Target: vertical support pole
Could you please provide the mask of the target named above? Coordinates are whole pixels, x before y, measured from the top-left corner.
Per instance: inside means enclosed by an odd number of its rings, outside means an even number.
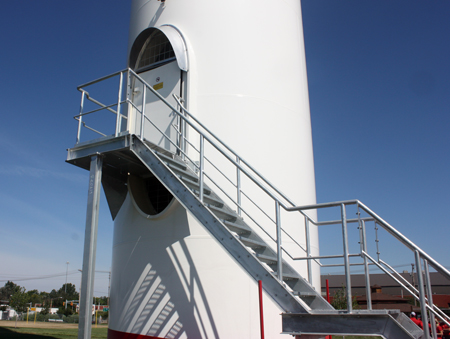
[[[263,308],[263,297],[262,282],[260,279],[258,282],[259,297],[259,301],[260,319],[260,327],[261,339],[264,339],[264,327]]]
[[[308,281],[311,285],[313,283],[312,280],[312,266],[311,259],[309,259],[311,256],[311,248],[310,235],[310,231],[309,227],[310,227],[309,219],[306,215],[305,218],[305,229],[306,247],[307,263]]]
[[[241,216],[241,176],[240,177],[241,171],[239,167],[236,167],[236,177],[237,181],[236,185],[237,191],[237,205],[238,215]],[[236,160],[237,164],[240,164],[240,159],[237,155],[236,157]]]
[[[363,256],[364,262],[364,266],[366,285],[367,307],[368,310],[372,310],[371,291],[370,280],[370,276],[369,265],[367,257],[365,255]],[[366,254],[367,252],[367,241],[366,234],[365,221],[363,220],[360,225],[361,225],[362,243],[362,249]]]
[[[415,258],[417,270],[418,284],[419,295],[422,318],[424,330],[424,339],[428,339],[430,338],[428,328],[428,318],[426,304],[424,286],[422,271],[421,260],[419,252],[415,249]]]
[[[140,135],[140,139],[143,140],[144,140],[144,133],[145,115],[146,99],[146,95],[147,89],[144,83],[143,86],[143,92],[142,96],[143,100],[142,107],[141,118]]]
[[[429,271],[429,266],[427,260],[424,259],[424,264],[425,280],[427,291],[428,306],[432,309],[434,308],[433,303],[432,291],[430,278]],[[433,338],[437,338],[436,328],[435,321],[435,317],[434,313],[430,311],[430,321],[432,332],[432,334]]]
[[[118,100],[117,105],[117,109],[116,126],[115,137],[118,137],[119,132],[120,134],[121,124],[121,108],[122,90],[123,76],[123,72],[121,72],[120,75],[119,85]]]
[[[203,202],[204,188],[204,136],[200,134],[200,151],[199,178],[199,197],[201,202]]]
[[[85,240],[83,257],[82,280],[80,302],[80,310],[78,332],[78,339],[91,339],[92,302],[94,286],[95,263],[98,223],[102,170],[102,166],[103,160],[101,154],[91,156],[88,196],[86,219]]]
[[[342,224],[343,244],[344,258],[344,262],[346,281],[347,306],[348,313],[352,313],[352,297],[351,288],[350,265],[349,260],[348,237],[347,228],[346,213],[345,204],[341,204],[341,214]]]
[[[80,115],[78,121],[78,127],[76,143],[79,143],[81,138],[82,117],[81,113],[82,114],[83,113],[84,105],[85,93],[86,92],[82,91],[80,107],[80,111],[79,113]]]
[[[281,229],[280,210],[280,206],[279,201],[275,201],[276,224],[277,244],[277,276],[279,281],[281,282],[283,281],[282,268],[282,247],[281,240],[282,242],[281,233]]]

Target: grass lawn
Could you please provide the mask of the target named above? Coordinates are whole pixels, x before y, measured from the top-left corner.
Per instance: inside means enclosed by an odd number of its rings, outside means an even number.
[[[51,327],[45,327],[46,323],[40,324],[41,328],[25,327],[21,327],[15,328],[13,323],[7,325],[6,327],[4,323],[0,327],[0,339],[72,339],[77,338],[78,333],[78,329],[75,327],[68,328],[62,324],[52,324]],[[92,326],[92,332],[91,339],[107,339],[107,326],[102,325],[97,327]],[[362,337],[350,336],[333,336],[332,339],[381,339],[381,337],[366,336]]]
[[[77,338],[78,334],[78,328],[38,328],[20,327],[16,328],[12,327],[0,327],[0,339],[72,339]],[[103,327],[94,328],[93,326],[91,338],[94,339],[107,339],[107,327]]]

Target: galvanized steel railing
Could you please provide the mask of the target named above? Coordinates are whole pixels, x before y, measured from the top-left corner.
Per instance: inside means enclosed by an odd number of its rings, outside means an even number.
[[[140,114],[141,123],[138,137],[145,141],[145,124],[152,124],[158,132],[174,146],[177,155],[190,165],[199,176],[199,199],[203,202],[203,188],[205,184],[215,186],[230,204],[236,206],[237,212],[248,223],[258,227],[275,243],[278,259],[277,277],[282,282],[282,259],[284,253],[292,260],[307,260],[308,280],[312,284],[312,268],[313,262],[322,267],[337,266],[321,264],[320,260],[342,258],[345,271],[348,312],[353,313],[350,272],[353,265],[360,265],[364,267],[368,308],[371,309],[369,264],[375,266],[388,275],[416,299],[420,301],[424,323],[427,323],[427,309],[433,321],[435,316],[446,321],[450,326],[450,319],[432,303],[431,284],[429,274],[429,265],[450,280],[450,272],[366,206],[357,200],[302,206],[298,206],[204,125],[184,107],[181,99],[177,97],[172,105],[130,68],[79,86],[78,90],[82,92],[80,112],[75,118],[78,122],[77,143],[81,142],[82,126],[104,137],[116,137],[129,131],[122,123],[128,120],[131,109]],[[417,289],[404,279],[390,266],[380,259],[380,251],[378,245],[378,226],[385,230],[414,253],[419,282]],[[342,242],[343,254],[319,256],[312,255],[310,233],[311,225],[318,227],[329,225],[339,225],[342,230]],[[178,115],[177,123],[171,127],[178,137],[174,141],[152,122],[145,107],[147,95],[153,95],[166,104],[167,109]],[[110,104],[104,104],[90,95],[86,88],[114,77],[119,77],[119,82],[117,100]],[[105,110],[115,115],[115,128],[109,134],[87,125],[85,121],[86,117]],[[298,215],[298,224],[305,224],[305,239],[301,242],[295,239],[281,226],[281,213]],[[329,221],[318,221],[308,215],[306,211],[320,211],[339,206],[341,218]],[[368,252],[366,222],[374,222],[375,228],[376,258]],[[348,226],[352,223],[357,223],[359,250],[350,254]],[[273,211],[269,212],[259,204],[254,194],[250,196],[255,187],[273,202]],[[144,88],[141,107],[133,101],[131,83],[140,82]],[[287,249],[286,242],[281,240],[286,236],[288,241],[296,245],[300,252],[293,253]],[[357,218],[347,218],[347,206],[355,206],[357,210]],[[84,108],[86,99],[98,106],[84,113]],[[349,263],[354,256],[362,259],[361,263]],[[222,165],[224,161],[233,168],[229,171],[224,170]],[[220,156],[220,165],[216,165],[218,156]],[[421,280],[423,271],[425,276],[425,282]],[[223,185],[229,185],[232,189],[227,189]],[[428,288],[425,294],[424,284]]]
[[[450,326],[450,318],[441,310],[437,306],[433,304],[429,266],[433,267],[437,271],[448,279],[450,279],[450,272],[396,229],[361,202],[357,200],[346,201],[300,206],[287,208],[288,211],[303,211],[339,207],[341,210],[341,219],[332,221],[320,222],[310,220],[310,222],[317,226],[334,225],[342,226],[344,254],[335,256],[319,256],[307,258],[296,258],[297,260],[326,259],[342,257],[344,262],[346,280],[347,312],[352,313],[352,296],[350,274],[350,262],[349,258],[352,256],[358,256],[363,259],[366,287],[367,305],[368,309],[372,309],[371,298],[369,267],[369,263],[373,264],[380,270],[391,278],[409,293],[414,298],[419,301],[424,324],[428,323],[428,310],[430,315],[430,323],[434,325],[435,317],[436,316]],[[388,264],[379,257],[378,239],[375,240],[377,244],[377,257],[376,259],[369,255],[367,249],[366,222],[373,222],[377,232],[377,225],[381,227],[394,237],[402,244],[413,252],[415,264],[417,268],[418,288],[414,286],[404,278]],[[359,243],[360,245],[360,252],[355,254],[350,254],[348,250],[347,227],[349,223],[358,223],[358,228],[360,235]],[[346,208],[352,205],[356,206],[358,218],[354,219],[347,218]],[[436,328],[432,325],[433,338],[436,338]],[[361,212],[367,213],[367,217],[361,218]],[[428,330],[424,334],[428,339]]]

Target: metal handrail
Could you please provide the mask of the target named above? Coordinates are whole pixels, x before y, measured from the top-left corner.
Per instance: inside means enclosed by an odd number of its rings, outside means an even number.
[[[413,251],[417,250],[421,256],[428,261],[435,270],[439,272],[443,275],[450,279],[450,272],[425,252],[392,226],[361,202],[358,200],[348,200],[336,202],[324,203],[312,205],[298,206],[285,209],[288,211],[301,211],[314,209],[318,209],[330,207],[334,207],[342,205],[356,205],[360,207],[376,221],[378,225],[382,226],[383,228],[406,246]],[[310,220],[316,223],[313,219]]]
[[[420,301],[420,297],[418,296],[419,292],[414,286],[405,279],[396,271],[389,265],[382,260],[379,260],[379,263],[385,265],[388,269],[392,271],[401,282],[400,285],[406,289],[409,289],[411,294],[416,300]],[[432,308],[436,315],[440,314],[440,317],[446,324],[450,326],[450,316],[447,315],[442,311],[435,305],[433,303]],[[425,300],[428,304],[428,299],[429,298],[425,297]]]
[[[115,114],[118,114],[118,112],[110,108],[117,105],[117,103],[116,103],[109,105],[105,105],[97,100],[91,97],[88,92],[81,89],[79,91],[85,94],[86,98],[92,102],[102,107],[99,108],[88,112],[82,113],[80,113],[77,117],[86,115],[94,113],[101,110],[106,109],[111,112]]]
[[[438,308],[434,305],[427,304],[429,301],[429,299],[425,297],[425,293],[421,294],[418,290],[414,288],[410,289],[392,274],[384,268],[374,259],[371,256],[364,252],[363,254],[375,265],[381,270],[395,281],[401,286],[405,289],[417,300],[421,302],[421,306],[424,307],[442,320],[448,325],[450,326],[449,317],[445,315],[442,311],[437,312]],[[418,297],[416,293],[420,295]],[[426,312],[421,312],[424,313]]]
[[[366,245],[365,222],[375,222],[375,231],[380,226],[398,240],[415,254],[417,268],[421,278],[422,272],[420,262],[424,260],[426,273],[429,264],[438,272],[450,279],[450,272],[359,200],[350,200],[326,203],[298,206],[239,155],[204,125],[184,107],[179,97],[174,96],[178,107],[177,109],[131,69],[126,69],[92,81],[78,87],[82,95],[80,114],[75,117],[79,122],[77,143],[80,139],[80,127],[84,126],[92,130],[82,120],[83,116],[105,109],[117,114],[116,129],[116,137],[119,129],[120,119],[128,117],[120,113],[120,106],[126,103],[142,114],[140,138],[145,140],[143,125],[146,121],[151,123],[161,135],[171,143],[183,158],[191,162],[198,172],[200,185],[199,198],[203,202],[203,190],[204,180],[207,179],[220,189],[231,202],[236,205],[239,213],[243,212],[254,224],[262,229],[270,239],[276,243],[278,262],[277,276],[282,281],[281,253],[286,253],[292,260],[307,260],[308,266],[308,279],[311,283],[311,260],[323,267],[329,267],[338,265],[325,265],[317,260],[343,258],[344,262],[338,266],[345,266],[348,312],[352,313],[350,266],[359,265],[364,265],[366,274],[366,286],[369,286],[368,265],[374,265],[387,274],[421,302],[424,313],[428,309],[440,318],[444,318],[430,300],[426,299],[423,291],[418,291],[385,269],[382,265],[387,265],[391,270],[393,269],[379,258],[379,251],[377,246],[377,261],[367,253]],[[127,89],[126,100],[121,99],[123,76],[127,73],[127,86],[130,86],[131,76],[144,85],[143,103],[145,103],[145,93],[147,89],[153,94],[178,116],[180,126],[172,126],[177,132],[177,143],[174,142],[145,115],[145,104],[142,105],[141,112],[130,97],[130,91]],[[269,197],[275,202],[275,219],[262,210],[266,218],[276,226],[276,240],[241,206],[241,195],[245,196],[253,205],[258,206],[241,188],[240,177],[242,173]],[[344,254],[338,255],[311,255],[308,228],[309,222],[316,226],[341,225],[344,250]],[[120,82],[118,100],[116,104],[110,105],[104,105],[91,97],[83,88],[113,77],[120,74]],[[283,229],[279,218],[281,208],[288,212],[297,212],[304,216],[306,233],[306,248],[304,248]],[[206,157],[204,149],[205,141],[222,155],[236,170],[236,184]],[[204,161],[209,162],[237,191],[236,201],[226,192],[219,185],[204,169]],[[316,210],[340,206],[341,210],[341,220],[321,221],[315,220],[306,213],[311,210]],[[358,223],[360,232],[360,254],[350,254],[348,246],[347,223]],[[307,255],[299,257],[291,255],[281,244],[281,236],[282,232],[289,236],[301,249]],[[200,147],[196,148],[186,137],[186,124],[200,136]],[[83,113],[84,97],[102,107],[95,110]],[[358,218],[346,218],[346,206],[355,205],[358,210]],[[187,155],[186,149],[187,142],[200,158],[199,164]],[[364,263],[350,263],[349,257],[361,257]],[[369,216],[364,218],[360,216],[360,209]],[[368,307],[371,308],[370,296],[368,291]],[[430,285],[428,274],[426,286]],[[111,107],[118,105],[115,112]],[[376,232],[376,243],[379,237]],[[94,131],[102,135],[100,131]]]
[[[121,74],[128,72],[129,69],[124,69],[122,70],[121,70],[94,80],[78,86],[77,89],[78,90],[80,91],[81,89],[89,86],[103,81]]]

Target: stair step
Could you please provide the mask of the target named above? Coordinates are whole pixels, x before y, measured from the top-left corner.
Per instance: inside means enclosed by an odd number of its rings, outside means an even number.
[[[240,236],[238,237],[242,243],[248,247],[253,248],[266,248],[267,246],[264,242],[251,239],[248,238],[243,236]]]
[[[240,234],[247,234],[252,232],[252,231],[248,226],[244,224],[240,224],[229,221],[224,221],[225,226],[231,231]]]
[[[260,254],[256,254],[256,256],[260,261],[265,263],[268,264],[275,264],[277,263],[277,259],[276,257]]]
[[[167,155],[159,151],[155,150],[154,151],[158,157],[168,165],[172,167],[177,167],[180,169],[185,170],[187,169],[187,165],[183,162],[181,160],[175,159],[171,155]]]
[[[222,207],[218,207],[213,205],[208,206],[208,207],[219,219],[223,219],[226,221],[232,221],[232,222],[236,221],[237,217],[237,215],[232,210],[228,210]]]
[[[283,272],[283,280],[297,280],[301,278],[298,275],[294,274],[290,274],[286,272]],[[279,276],[277,274],[277,271],[273,271],[272,273],[275,277]]]
[[[204,195],[203,200],[204,198],[204,203],[209,207],[213,206],[219,208],[223,208],[224,204],[221,200],[219,200],[212,196],[208,195]]]
[[[198,182],[195,182],[187,178],[183,178],[182,180],[188,187],[192,188],[197,191],[197,194],[199,191],[199,186]],[[211,190],[209,188],[205,187],[203,189],[204,194],[210,195],[211,194]]]
[[[208,195],[206,194],[204,194],[203,200],[204,198],[204,202],[208,207],[211,205],[215,206],[219,208],[223,207],[224,206],[224,202],[218,197],[214,194],[212,193]],[[198,198],[199,194],[199,191],[195,189],[191,189],[191,190]]]
[[[171,169],[175,172],[177,176],[183,180],[186,178],[193,182],[198,183],[198,177],[194,174],[192,173],[172,165],[173,164],[168,164]]]

